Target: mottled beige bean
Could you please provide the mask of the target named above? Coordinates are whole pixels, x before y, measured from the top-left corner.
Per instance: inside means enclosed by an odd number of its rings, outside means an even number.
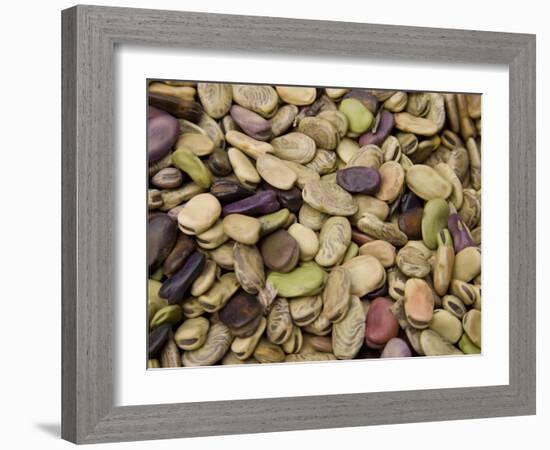
[[[384,240],[395,246],[402,246],[407,243],[408,240],[407,235],[400,230],[397,224],[390,222],[384,222],[373,214],[367,212],[357,221],[357,228],[368,235],[380,240]]]
[[[414,245],[409,245],[413,241],[409,241],[409,243],[398,251],[396,259],[396,263],[402,273],[408,277],[423,278],[429,274],[431,270],[431,265],[429,259],[431,252],[426,252]]]
[[[319,316],[323,307],[322,297],[319,295],[314,295],[316,296],[300,297],[294,298],[289,300],[289,308],[292,319],[297,326],[303,327],[308,325],[315,321]]]
[[[315,154],[313,159],[304,166],[315,171],[321,175],[329,174],[335,171],[337,167],[337,156],[335,152],[323,149],[318,149]]]
[[[234,265],[235,274],[242,288],[248,293],[255,294],[262,290],[265,284],[265,272],[261,253],[255,245],[247,245],[236,242],[233,247]]]
[[[270,341],[275,344],[281,344],[287,340],[291,335],[293,329],[292,318],[290,314],[288,301],[284,298],[276,298],[271,307],[267,321],[267,336]]]
[[[363,307],[358,297],[352,296],[350,302],[349,308],[343,319],[333,325],[332,344],[334,355],[339,359],[353,359],[359,351],[364,341],[365,327],[365,317]]]
[[[404,110],[407,104],[408,100],[408,94],[402,91],[398,91],[389,97],[384,103],[384,108],[392,112],[400,112]]]
[[[414,116],[412,114],[405,112],[401,112],[394,114],[395,126],[400,130],[422,136],[432,136],[438,132],[438,124],[428,119]]]
[[[330,272],[322,295],[323,303],[323,314],[333,323],[338,322],[343,319],[349,308],[351,295],[351,274],[345,267],[337,267]]]
[[[285,362],[289,362],[293,363],[300,362],[326,361],[336,360],[337,359],[334,355],[330,353],[318,352],[311,352],[307,353],[290,354],[286,356]]]
[[[161,368],[170,368],[181,367],[181,356],[178,347],[174,341],[172,335],[168,340],[165,345],[161,351],[159,360]]]
[[[231,84],[217,83],[198,83],[197,88],[198,94],[205,112],[211,117],[215,119],[221,118],[229,112],[233,98]]]
[[[318,148],[329,150],[335,150],[339,142],[340,138],[337,129],[327,120],[317,117],[305,117],[300,122],[298,126],[298,131],[307,135],[314,140]]]
[[[329,267],[338,263],[342,260],[347,249],[351,241],[351,226],[348,220],[343,217],[334,216],[329,218],[322,226],[319,238],[319,250],[315,257],[315,261],[320,265],[324,267]]]
[[[191,351],[186,351],[183,353],[182,360],[183,365],[187,367],[194,366],[201,366],[212,365],[219,361],[224,356],[231,344],[233,337],[229,329],[220,322],[211,325],[204,343],[199,349]]]
[[[346,116],[342,112],[335,110],[326,110],[318,114],[317,117],[328,121],[334,126],[338,133],[340,138],[343,138],[346,134],[348,130],[348,120]]]
[[[320,181],[311,181],[307,182],[302,191],[302,196],[305,202],[315,209],[326,214],[346,216],[352,216],[358,209],[357,204],[352,196],[338,185],[319,180]]]
[[[298,113],[298,108],[294,105],[284,105],[278,109],[276,113],[271,120],[272,126],[272,132],[273,136],[279,136],[288,130],[292,124]]]
[[[279,98],[274,88],[270,86],[262,85],[240,85],[234,84],[232,87],[234,101],[241,106],[247,109],[249,109],[267,118],[272,116],[276,110]]]
[[[283,160],[292,161],[299,164],[305,164],[309,162],[314,158],[316,151],[316,145],[312,138],[302,133],[296,132],[291,132],[284,135],[277,137],[271,141],[274,155]]]

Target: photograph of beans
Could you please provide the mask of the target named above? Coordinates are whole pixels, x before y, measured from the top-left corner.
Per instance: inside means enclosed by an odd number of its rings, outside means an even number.
[[[194,82],[150,79],[147,85],[148,218],[147,231],[148,296],[147,300],[148,368],[178,367],[475,354],[481,353],[481,94],[475,94]]]

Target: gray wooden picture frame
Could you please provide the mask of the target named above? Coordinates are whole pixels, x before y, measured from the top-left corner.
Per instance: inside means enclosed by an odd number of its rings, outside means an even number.
[[[62,438],[78,443],[86,443],[280,431],[535,414],[535,353],[535,35],[350,23],[89,6],[76,6],[62,12],[62,211]],[[370,58],[508,65],[510,104],[510,181],[509,376],[509,385],[497,386],[247,400],[114,407],[113,399],[114,271],[113,251],[114,163],[114,78],[113,55],[116,44],[142,44],[196,49],[320,56],[328,58]]]

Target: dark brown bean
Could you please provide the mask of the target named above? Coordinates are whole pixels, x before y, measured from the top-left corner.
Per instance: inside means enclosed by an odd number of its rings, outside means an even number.
[[[180,232],[178,235],[175,246],[165,260],[163,266],[163,271],[165,275],[170,276],[181,268],[189,256],[195,249],[195,244],[192,238]]]
[[[203,115],[203,110],[200,104],[192,100],[172,96],[163,94],[149,93],[148,100],[150,107],[155,107],[166,112],[171,114],[176,117],[187,120],[194,123],[198,123]],[[179,130],[179,123],[178,125],[178,132]]]
[[[254,191],[247,188],[236,182],[229,180],[220,179],[215,181],[212,185],[210,189],[210,193],[216,197],[221,204],[226,204],[238,201],[251,196],[254,195]]]
[[[296,267],[299,260],[299,246],[296,240],[284,229],[279,229],[266,237],[261,241],[260,250],[264,263],[269,269],[280,272],[289,272]]]
[[[398,222],[399,229],[406,234],[409,239],[416,240],[421,239],[422,237],[421,225],[422,221],[423,209],[421,208],[415,208],[399,215]]]
[[[147,236],[147,259],[149,272],[152,273],[162,264],[173,248],[175,244],[178,230],[176,225],[173,220],[169,218],[166,214],[159,213],[154,215],[150,215],[148,219]]]
[[[251,332],[253,333],[255,329],[253,325],[260,322],[262,317],[262,308],[256,297],[240,289],[227,303],[219,312],[219,320],[229,328],[234,335],[239,336],[244,336]]]
[[[208,158],[207,161],[207,165],[211,172],[216,176],[226,176],[232,173],[233,170],[227,153],[224,149],[220,148],[216,148]]]

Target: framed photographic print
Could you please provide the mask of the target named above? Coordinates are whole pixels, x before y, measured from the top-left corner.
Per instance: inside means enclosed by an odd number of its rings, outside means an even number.
[[[79,443],[137,440],[531,414],[535,412],[535,42],[533,35],[86,6],[77,6],[63,11],[63,438]]]

